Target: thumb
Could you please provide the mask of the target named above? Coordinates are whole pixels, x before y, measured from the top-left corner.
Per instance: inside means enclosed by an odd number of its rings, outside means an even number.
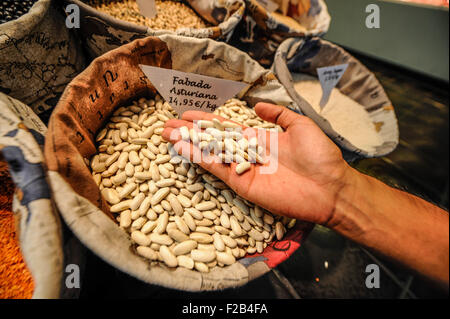
[[[259,117],[266,121],[274,123],[281,126],[285,130],[300,118],[301,116],[285,107],[268,103],[260,102],[254,106],[255,111]]]

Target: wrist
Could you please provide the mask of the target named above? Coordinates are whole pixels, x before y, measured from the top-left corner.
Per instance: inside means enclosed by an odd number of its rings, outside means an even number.
[[[335,198],[335,203],[332,215],[330,219],[325,226],[349,238],[360,242],[364,236],[370,229],[370,220],[364,212],[364,206],[366,206],[363,194],[370,194],[370,184],[366,176],[355,169],[347,165],[347,168],[341,180],[341,186],[336,193]]]

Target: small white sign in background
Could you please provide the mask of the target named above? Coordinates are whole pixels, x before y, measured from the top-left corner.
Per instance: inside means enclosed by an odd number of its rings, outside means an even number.
[[[146,17],[150,19],[155,17],[157,13],[156,4],[155,5],[155,0],[136,0],[140,13]]]
[[[327,67],[317,68],[317,72],[318,76],[322,89],[322,97],[320,103],[321,109],[325,106],[329,99],[332,90],[337,84],[345,72],[349,64],[340,64],[342,65],[329,66]]]
[[[207,112],[212,112],[249,85],[248,84],[240,82],[201,75],[174,70],[144,65],[140,65],[141,69],[161,95],[178,113],[180,117],[186,110],[195,110]]]

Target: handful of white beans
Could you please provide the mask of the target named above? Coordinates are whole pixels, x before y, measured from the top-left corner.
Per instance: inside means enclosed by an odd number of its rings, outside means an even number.
[[[129,233],[137,254],[149,260],[152,264],[163,264],[170,268],[179,267],[205,272],[216,266],[223,267],[235,263],[237,259],[249,254],[260,253],[275,239],[281,240],[287,229],[295,226],[295,219],[274,215],[235,194],[226,184],[199,166],[178,155],[171,144],[163,139],[161,135],[166,121],[176,117],[176,113],[159,95],[155,99],[147,100],[143,98],[127,107],[120,107],[113,114],[108,125],[97,134],[98,151],[89,162],[93,177],[100,189],[103,197],[110,205],[110,212],[115,214],[120,227]],[[218,114],[248,126],[280,129],[273,124],[263,121],[241,101],[233,99],[215,111]],[[186,140],[192,140],[192,136],[183,129],[182,136]]]
[[[251,137],[249,141],[242,133],[242,127],[234,122],[228,121],[221,121],[215,118],[211,121],[207,120],[200,120],[195,122],[194,127],[190,129],[186,126],[180,127],[179,130],[182,141],[191,142],[203,152],[207,154],[211,153],[216,154],[222,163],[228,163],[237,162],[235,170],[239,175],[250,169],[252,163],[265,164],[263,156],[264,150],[258,143],[257,137]],[[199,130],[204,128],[204,131]]]

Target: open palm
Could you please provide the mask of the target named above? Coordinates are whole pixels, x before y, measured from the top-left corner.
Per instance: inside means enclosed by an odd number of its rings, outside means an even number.
[[[235,171],[236,163],[225,164],[208,161],[197,163],[202,167],[222,180],[240,196],[274,213],[325,225],[332,217],[338,193],[343,186],[346,173],[349,167],[343,159],[339,149],[321,130],[313,121],[306,117],[297,114],[283,107],[265,103],[259,103],[254,107],[258,116],[267,121],[280,125],[285,130],[277,135],[278,147],[277,153],[270,149],[270,142],[266,148],[268,162],[263,166],[273,165],[274,161],[278,161],[276,170],[270,174],[261,174],[261,164],[254,165],[242,175],[238,175]],[[228,120],[214,114],[195,111],[188,111],[183,114],[182,120],[171,120],[167,122],[163,133],[163,137],[175,144],[175,148],[180,154],[183,147],[191,147],[192,153],[200,150],[185,142],[179,141],[181,135],[173,133],[180,127],[185,126],[192,127],[194,120],[211,120],[216,117],[222,121]],[[266,141],[270,140],[268,135]]]

